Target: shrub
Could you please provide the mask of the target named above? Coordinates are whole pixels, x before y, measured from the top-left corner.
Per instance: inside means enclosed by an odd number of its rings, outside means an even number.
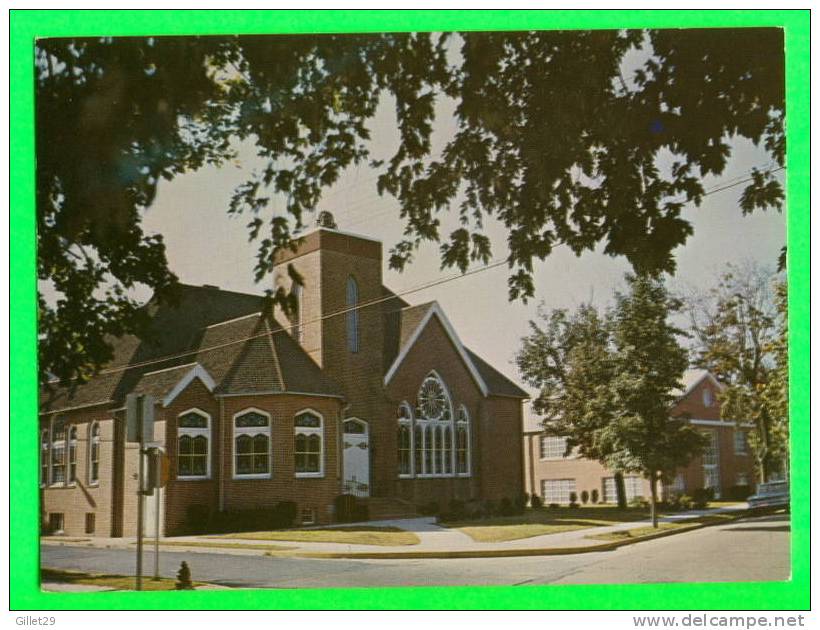
[[[447,510],[440,515],[441,520],[452,521],[463,520],[468,517],[468,511],[466,505],[463,501],[456,499],[451,499],[448,504]]]
[[[210,529],[209,525],[211,515],[209,506],[201,504],[194,504],[187,506],[185,519],[183,528],[186,533],[192,534],[205,533]]]
[[[298,511],[296,502],[291,501],[279,501],[276,505],[274,512],[275,527],[292,527],[296,518]]]
[[[574,508],[579,507],[578,502],[578,496],[576,492],[570,492],[569,497],[569,507]]]
[[[352,516],[353,522],[363,522],[369,520],[369,508],[366,502],[357,500],[354,505]]]
[[[515,513],[515,509],[512,501],[509,498],[505,497],[500,500],[498,509],[499,515],[504,516],[511,516]]]
[[[583,490],[580,495],[581,501],[585,506],[589,501],[590,496],[588,491],[587,490]]]
[[[703,509],[707,507],[709,501],[714,500],[714,488],[699,488],[694,490],[692,494],[693,506],[696,509]]]
[[[726,493],[726,498],[729,500],[743,501],[747,499],[752,493],[752,488],[748,485],[735,485],[729,488]]]
[[[591,499],[592,504],[597,504],[599,500],[599,493],[597,489],[593,489],[591,492],[590,501]]]
[[[533,494],[530,500],[530,504],[533,509],[541,509],[543,506],[543,500],[538,494]]]
[[[440,511],[438,503],[435,501],[429,501],[431,502],[424,503],[417,506],[417,511],[423,516],[434,516],[438,515]]]
[[[631,508],[647,509],[649,507],[649,503],[644,497],[640,496],[635,496],[628,502],[628,506]]]
[[[334,517],[336,521],[341,523],[354,522],[354,513],[356,506],[356,497],[349,494],[340,494],[334,500]]]
[[[557,503],[551,503],[548,505],[549,509],[559,509],[560,507],[561,506]]]
[[[514,514],[522,514],[528,504],[529,500],[529,494],[525,493],[522,495],[518,495],[515,500],[513,504]]]

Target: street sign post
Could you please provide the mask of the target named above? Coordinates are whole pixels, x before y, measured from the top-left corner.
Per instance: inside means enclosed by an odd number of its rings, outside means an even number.
[[[146,466],[145,457],[147,453],[145,446],[146,439],[154,439],[154,400],[152,396],[137,394],[129,394],[126,398],[126,440],[139,443],[138,459],[137,524],[136,590],[142,590],[142,573],[144,521],[144,498],[147,493],[145,468]]]

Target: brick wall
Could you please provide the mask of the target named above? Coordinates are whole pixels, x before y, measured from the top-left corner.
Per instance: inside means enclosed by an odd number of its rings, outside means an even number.
[[[94,534],[101,536],[110,536],[113,528],[112,505],[116,489],[113,481],[114,453],[114,421],[110,412],[98,407],[61,414],[67,419],[66,434],[67,439],[71,425],[77,427],[77,478],[73,484],[57,484],[41,486],[42,514],[47,523],[51,513],[63,513],[65,534],[73,536],[86,535],[86,514],[94,514],[95,526]],[[93,483],[90,477],[90,426],[98,421],[100,428],[99,482]],[[40,418],[41,431],[49,427],[54,413]],[[66,462],[68,462],[68,443],[66,443]],[[66,480],[69,471],[66,467]]]

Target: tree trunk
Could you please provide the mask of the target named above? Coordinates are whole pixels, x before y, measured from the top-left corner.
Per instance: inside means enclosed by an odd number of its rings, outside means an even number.
[[[626,498],[624,478],[622,472],[615,472],[614,477],[616,492],[618,508],[622,510],[627,508],[627,503]]]
[[[650,514],[653,528],[658,528],[657,502],[657,475],[654,471],[650,477]]]

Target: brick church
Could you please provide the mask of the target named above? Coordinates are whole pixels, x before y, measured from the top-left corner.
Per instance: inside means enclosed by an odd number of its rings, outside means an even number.
[[[412,514],[415,507],[435,502],[514,499],[524,493],[522,402],[528,395],[463,344],[437,302],[410,305],[382,285],[382,243],[322,226],[304,235],[295,249],[277,252],[273,282],[293,295],[296,306],[287,316],[261,296],[184,284],[176,305],[148,303],[153,332],[144,339],[129,335],[115,340],[113,360],[94,378],[72,390],[55,387],[42,392],[40,403],[40,458],[41,510],[45,528],[70,535],[133,536],[136,532],[138,444],[125,440],[125,400],[128,393],[152,395],[156,403],[153,445],[163,447],[169,458],[169,478],[156,508],[153,498],[146,501],[146,531],[157,521],[164,536],[182,533],[190,519],[273,507],[282,500],[297,503],[295,525],[334,522],[334,501],[340,494],[353,494],[369,504],[370,517]],[[292,282],[289,265],[303,278],[302,287]]]

